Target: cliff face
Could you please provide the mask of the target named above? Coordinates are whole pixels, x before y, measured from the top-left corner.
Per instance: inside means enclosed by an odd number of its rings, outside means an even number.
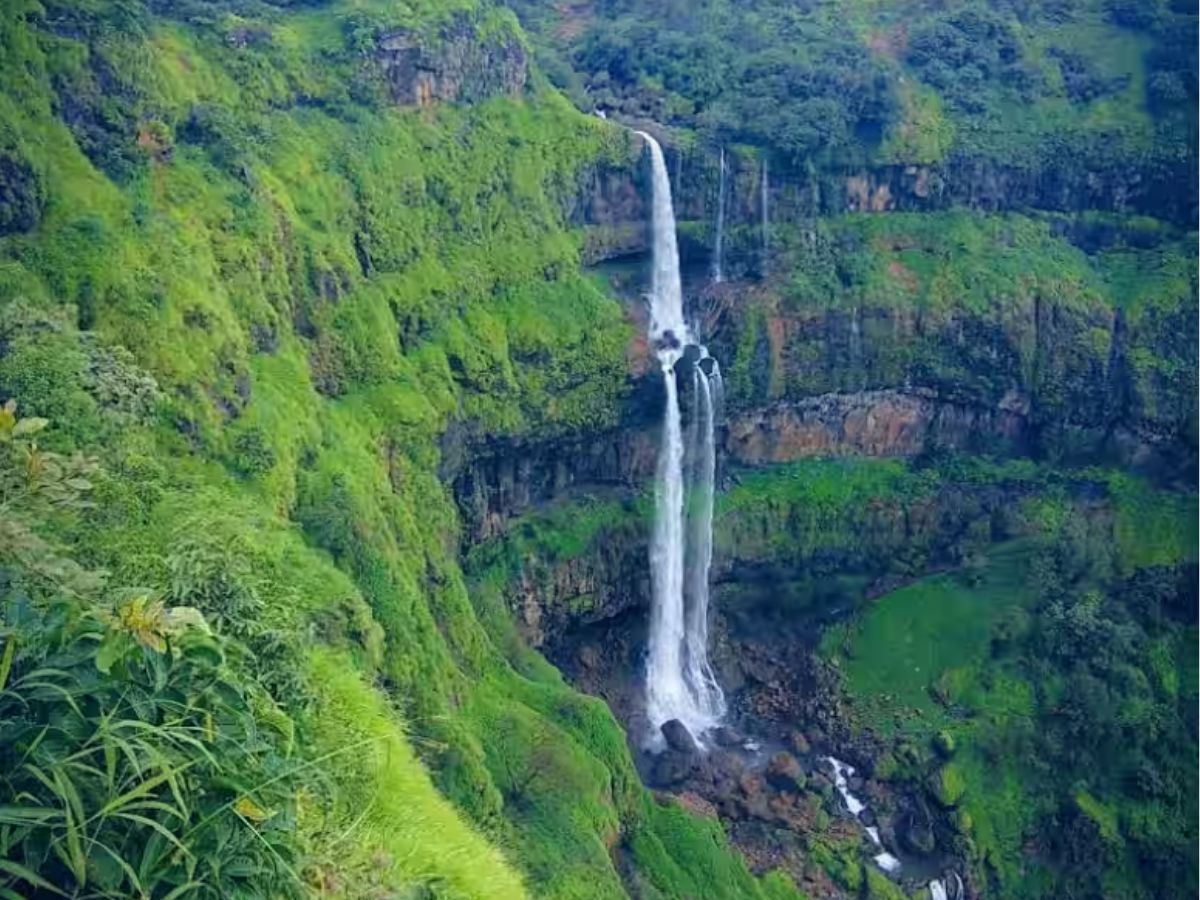
[[[510,614],[465,587],[461,553],[502,518],[581,479],[632,478],[646,468],[637,439],[593,452],[592,436],[617,432],[625,402],[631,325],[618,303],[580,272],[580,248],[566,215],[587,172],[628,164],[629,139],[528,78],[525,48],[511,15],[490,6],[387,2],[42,4],[22,1],[0,5],[0,194],[0,426],[5,484],[21,470],[10,438],[50,424],[38,444],[96,475],[69,488],[99,496],[61,517],[45,504],[27,513],[34,549],[53,546],[57,569],[0,540],[0,619],[30,623],[5,657],[15,681],[63,646],[48,617],[25,612],[63,605],[66,620],[95,623],[80,656],[88,710],[124,694],[126,670],[94,656],[104,634],[157,673],[175,665],[161,634],[169,607],[216,633],[203,678],[144,688],[167,705],[222,680],[259,744],[252,750],[143,736],[158,759],[172,759],[204,802],[110,838],[113,847],[193,840],[215,821],[225,837],[187,849],[234,882],[211,890],[240,897],[452,894],[472,898],[625,897],[640,883],[664,897],[762,898],[764,889],[712,823],[653,799],[639,781],[619,725],[602,702],[580,695],[517,637]],[[98,863],[101,893],[166,895],[190,879],[174,855],[151,878],[137,867]],[[93,889],[92,866],[47,857],[45,829],[9,851],[66,893]],[[259,759],[270,759],[278,792],[233,811],[245,784],[261,784]],[[498,484],[494,501],[465,486],[462,517],[438,469],[451,481]],[[129,774],[148,799],[177,799],[142,768]],[[544,446],[508,475],[502,452]],[[22,875],[0,871],[0,892],[28,892]],[[16,743],[0,739],[0,768],[18,769]],[[98,779],[86,802],[100,808],[116,789]],[[575,474],[555,468],[555,453],[589,461]],[[60,579],[86,568],[86,590],[66,589]]]
[[[1135,314],[1100,303],[1025,294],[997,299],[997,307],[936,309],[881,307],[867,297],[852,309],[797,309],[767,292],[752,291],[724,302],[726,331],[716,329],[736,377],[729,450],[735,457],[757,462],[838,450],[876,455],[912,455],[934,445],[995,452],[1020,452],[1079,459],[1112,459],[1144,469],[1185,467],[1194,447],[1193,388],[1176,374],[1192,364],[1195,355],[1178,337],[1196,321],[1186,288],[1175,306]]]
[[[496,96],[518,97],[525,91],[530,61],[522,37],[515,27],[492,27],[484,29],[476,18],[461,12],[429,36],[420,31],[404,29],[386,31],[378,36],[375,58],[385,75],[395,102],[400,105],[427,107],[437,102],[479,103]]]
[[[826,394],[792,403],[784,401],[739,416],[730,423],[727,448],[731,457],[750,464],[778,463],[800,458],[857,455],[877,457],[912,457],[934,447],[965,449],[981,448],[1021,450],[1027,439],[1027,424],[1019,409],[981,409],[940,401],[933,392],[883,390],[846,394]]]
[[[841,450],[882,455],[912,455],[929,444],[1023,452],[1060,458],[1111,459],[1146,470],[1185,470],[1195,448],[1195,388],[1183,374],[1196,366],[1195,348],[1181,338],[1196,328],[1196,287],[1187,238],[1169,221],[1102,212],[1122,209],[1123,189],[1095,196],[1096,178],[1056,196],[1000,190],[1006,203],[977,200],[976,177],[991,183],[994,175],[964,166],[965,186],[941,193],[946,202],[898,202],[932,192],[930,169],[913,172],[907,189],[865,174],[837,178],[838,192],[819,188],[826,174],[814,173],[803,185],[788,174],[773,175],[765,250],[757,162],[731,158],[722,259],[725,283],[707,284],[714,240],[715,158],[699,153],[679,157],[674,196],[681,221],[681,250],[695,272],[691,304],[731,383],[730,451],[734,459],[756,462]],[[609,169],[586,179],[574,210],[592,260],[645,251],[646,215],[639,169]],[[629,286],[629,304],[637,307],[637,278]],[[1153,206],[1159,216],[1174,216],[1170,204]]]
[[[963,157],[935,165],[879,165],[857,169],[819,168],[804,172],[776,163],[768,166],[766,191],[770,222],[776,226],[802,225],[816,218],[855,212],[936,212],[959,208],[990,214],[1035,211],[1060,214],[1101,213],[1150,216],[1185,228],[1196,219],[1196,188],[1185,167],[1146,166],[1145,170],[1110,164],[1101,157],[1094,161],[1064,160],[1060,169],[1047,170],[1004,165],[994,160]],[[643,226],[649,215],[638,172],[618,169],[595,174],[583,195],[583,212],[578,221],[587,226],[591,262],[648,249]],[[716,219],[720,180],[717,150],[672,148],[664,134],[678,218],[688,229],[681,249],[686,257],[701,258],[711,247],[711,229]],[[762,157],[734,148],[727,148],[726,224],[730,237],[727,272],[761,274],[760,231],[762,224]]]

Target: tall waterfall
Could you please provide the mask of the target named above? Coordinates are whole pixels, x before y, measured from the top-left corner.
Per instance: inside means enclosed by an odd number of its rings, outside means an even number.
[[[693,416],[684,440],[675,368],[693,341],[683,316],[678,250],[670,182],[661,147],[650,135],[640,132],[651,152],[653,201],[652,206],[653,258],[649,337],[661,365],[666,399],[655,487],[655,519],[651,550],[653,600],[648,651],[646,709],[651,728],[650,746],[661,746],[660,725],[677,718],[697,737],[717,723],[724,711],[724,699],[707,659],[708,576],[712,553],[711,527],[715,468],[715,430],[722,387],[718,368],[702,346],[686,356],[693,361]],[[690,514],[685,512],[685,487],[697,492]]]
[[[721,283],[723,279],[723,235],[725,215],[727,166],[725,150],[722,146],[720,150],[719,163],[719,179],[717,203],[717,211],[715,227],[715,236],[712,265],[712,280],[716,283]]]
[[[719,367],[702,347],[700,360],[693,372],[692,440],[689,445],[692,462],[689,472],[689,516],[686,629],[686,679],[695,694],[699,708],[718,720],[725,712],[724,696],[707,659],[709,583],[712,556],[712,526],[715,479],[715,430],[722,402],[723,384]]]
[[[769,178],[767,157],[763,156],[761,166],[760,189],[761,223],[761,272],[765,275],[768,269],[769,251]]]

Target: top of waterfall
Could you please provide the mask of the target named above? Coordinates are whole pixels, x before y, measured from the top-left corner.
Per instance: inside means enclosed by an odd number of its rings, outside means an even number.
[[[664,361],[672,364],[679,357],[682,347],[692,342],[691,335],[684,319],[676,228],[669,177],[662,148],[652,135],[642,131],[636,131],[646,142],[650,150],[652,167],[652,191],[653,277],[650,298],[650,336],[656,350]]]

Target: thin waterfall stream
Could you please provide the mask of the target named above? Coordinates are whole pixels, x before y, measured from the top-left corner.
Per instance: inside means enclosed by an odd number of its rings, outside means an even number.
[[[842,798],[850,815],[862,825],[876,851],[872,858],[876,865],[884,872],[895,877],[902,868],[901,860],[885,848],[878,826],[863,823],[863,814],[868,811],[867,805],[851,792],[849,781],[856,773],[854,767],[832,756],[826,756],[825,760],[833,771],[835,789]],[[926,886],[930,900],[963,900],[965,892],[961,877],[952,871],[947,879],[933,879]]]
[[[715,474],[715,434],[723,388],[719,368],[703,346],[696,343],[684,319],[677,238],[669,175],[661,147],[652,136],[638,131],[650,150],[652,173],[653,270],[650,297],[649,339],[663,373],[665,399],[662,432],[655,478],[655,518],[650,553],[653,594],[646,676],[646,713],[650,724],[649,747],[662,748],[661,725],[678,719],[696,739],[718,724],[725,711],[725,700],[707,657],[709,580],[712,552],[712,517]],[[682,428],[677,367],[682,359],[692,366],[691,418],[686,434]]]
[[[689,445],[692,461],[689,471],[688,537],[687,554],[685,676],[697,696],[700,707],[719,719],[725,712],[724,696],[709,663],[707,655],[708,631],[709,582],[713,548],[712,531],[715,484],[715,428],[720,414],[723,384],[718,363],[701,347],[701,356],[693,371],[692,439]]]

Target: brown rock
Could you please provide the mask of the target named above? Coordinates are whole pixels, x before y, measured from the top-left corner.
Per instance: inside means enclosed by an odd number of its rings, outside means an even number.
[[[796,792],[803,783],[805,778],[803,769],[794,756],[784,751],[780,751],[773,756],[768,763],[766,770],[766,777],[770,784],[781,791]]]

